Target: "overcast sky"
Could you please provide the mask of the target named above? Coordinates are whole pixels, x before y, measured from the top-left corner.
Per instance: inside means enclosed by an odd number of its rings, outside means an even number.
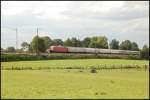
[[[4,49],[9,46],[15,46],[16,44],[15,28],[19,29],[18,30],[18,38],[19,46],[24,41],[31,42],[32,38],[36,35],[36,28],[39,27],[39,36],[48,36],[53,39],[59,38],[65,40],[68,38],[75,37],[82,39],[86,37],[99,36],[106,36],[108,39],[110,41],[115,38],[121,42],[122,41],[128,39],[138,43],[141,48],[145,44],[149,45],[149,1],[125,1],[127,2],[121,1],[1,1],[1,45]]]

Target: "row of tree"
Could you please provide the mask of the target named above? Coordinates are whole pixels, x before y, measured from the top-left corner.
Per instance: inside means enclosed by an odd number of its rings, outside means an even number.
[[[129,40],[125,40],[120,43],[119,42],[118,40],[114,39],[109,43],[111,44],[108,44],[108,40],[105,36],[101,36],[87,37],[82,40],[80,40],[74,37],[72,38],[68,38],[67,40],[63,41],[60,39],[53,39],[53,41],[50,37],[46,36],[42,37],[36,36],[32,39],[31,43],[24,42],[21,44],[22,48],[21,49],[22,51],[37,52],[37,51],[40,52],[45,52],[49,47],[50,46],[54,45],[55,46],[64,46],[81,47],[86,47],[97,48],[101,48],[108,49],[108,48],[112,49],[129,50],[133,50],[138,51],[140,50],[136,42],[132,42]],[[15,51],[15,48],[11,47],[8,47],[6,51],[11,52]],[[149,46],[148,48],[145,44],[142,50],[144,51],[142,52],[144,52],[148,51],[149,53]],[[143,54],[145,57],[147,56],[143,53]]]
[[[139,48],[136,42],[132,42],[129,40],[127,40],[123,41],[119,46],[119,41],[118,41],[115,39],[112,40],[110,44],[109,45],[106,37],[95,37],[89,38],[91,37],[87,37],[82,40],[84,41],[77,40],[76,38],[68,39],[65,41],[64,42],[64,46],[68,46],[81,47],[87,47],[96,48],[100,48],[109,49],[107,48],[113,49],[128,50],[133,50],[138,51],[139,49]]]
[[[136,42],[131,42],[130,40],[126,40],[122,42],[119,45],[119,41],[118,41],[115,39],[113,39],[110,43],[109,45],[108,43],[108,39],[104,36],[100,36],[90,37],[92,38],[88,37],[84,38],[82,41],[78,39],[77,39],[74,37],[70,39],[69,37],[67,40],[63,41],[60,39],[53,39],[53,40],[48,37],[49,36],[43,37],[36,37],[38,36],[34,37],[31,43],[29,45],[27,42],[23,42],[22,45],[23,48],[30,47],[29,50],[30,51],[36,52],[36,50],[39,50],[41,52],[46,52],[44,51],[50,47],[48,46],[53,46],[51,45],[58,46],[64,46],[81,47],[86,47],[97,48],[101,48],[108,49],[108,48],[112,49],[129,50],[133,50],[138,51],[139,49],[139,48]]]

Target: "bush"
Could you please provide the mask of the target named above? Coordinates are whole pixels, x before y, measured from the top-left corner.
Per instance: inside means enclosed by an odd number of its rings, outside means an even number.
[[[141,59],[137,56],[127,55],[119,55],[103,54],[96,54],[98,55],[92,54],[82,54],[70,53],[72,54],[68,53],[67,54],[65,53],[53,53],[45,55],[41,55],[37,56],[34,54],[28,54],[30,53],[25,54],[9,53],[7,53],[3,54],[5,53],[1,54],[1,61],[18,61],[33,60],[41,60],[56,59],[102,59],[100,58],[109,59]]]
[[[147,47],[146,44],[140,52],[140,55],[142,59],[144,59],[148,60],[149,58],[149,47]]]
[[[95,68],[93,68],[89,71],[92,73],[97,73],[97,72]]]

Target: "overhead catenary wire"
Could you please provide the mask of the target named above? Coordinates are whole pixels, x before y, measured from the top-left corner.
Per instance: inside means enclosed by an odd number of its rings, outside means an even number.
[[[19,27],[20,28],[17,27],[2,27],[3,31],[4,31],[4,29],[6,33],[2,32],[4,33],[2,34],[4,35],[2,35],[4,40],[6,40],[2,42],[4,48],[7,44],[7,47],[12,46],[17,50],[20,49],[20,44],[21,46],[20,42],[27,41],[31,41],[26,39],[27,38],[23,38],[24,36],[29,37],[29,35],[32,34],[32,36],[36,36],[35,35],[36,32],[36,34],[39,39],[39,30],[40,28],[40,32],[42,28],[37,27],[36,30],[37,31],[34,31],[35,33],[33,33],[33,31],[31,32],[31,28],[26,29],[28,28],[23,28]],[[13,35],[11,36],[7,34],[8,33],[13,33]],[[8,42],[6,45],[6,41],[10,41],[12,42],[8,44]],[[37,38],[37,45],[39,45],[39,41],[38,43],[39,40]],[[22,33],[20,35],[20,31],[18,30],[22,29],[21,30]],[[36,52],[37,50],[37,54],[39,52],[37,48]],[[28,29],[30,29],[30,32],[29,31]],[[31,34],[27,34],[28,33],[30,33]],[[25,29],[25,31],[23,30]]]

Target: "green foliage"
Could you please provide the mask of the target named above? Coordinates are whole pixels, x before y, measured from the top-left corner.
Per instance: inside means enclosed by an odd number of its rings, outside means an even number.
[[[38,60],[39,57],[35,56],[36,55],[22,54],[1,54],[1,61],[17,61],[30,60]]]
[[[74,36],[71,41],[72,41],[72,46],[75,47],[81,47],[81,45],[82,45],[80,40],[77,40]]]
[[[148,45],[144,45],[143,48],[140,53],[141,54],[141,58],[145,59],[149,59],[149,47],[146,46]]]
[[[135,51],[139,51],[139,50],[138,46],[136,42],[132,42],[132,45],[131,50]]]
[[[119,41],[118,41],[115,39],[113,39],[110,44],[110,48],[113,49],[119,49]]]
[[[29,48],[29,44],[27,42],[23,42],[21,45],[24,51],[26,48],[28,52]]]
[[[96,48],[101,48],[108,49],[108,45],[107,38],[104,36],[99,37],[101,36],[97,37],[92,37],[91,40],[89,47]]]
[[[59,45],[63,46],[63,41],[60,39],[54,39],[52,43],[52,45],[59,46]]]
[[[33,51],[31,43],[29,45],[29,52],[33,53],[35,51]]]
[[[77,47],[82,47],[82,41],[79,40],[74,37],[70,39],[69,38],[65,41],[64,42],[64,46],[68,46]]]
[[[41,37],[44,41],[46,49],[50,48],[48,47],[52,45],[53,45],[53,41],[47,36],[43,37]]]
[[[64,41],[64,46],[72,46],[72,42],[71,39],[68,38],[68,39]]]
[[[91,43],[91,38],[87,37],[83,39],[82,44],[83,47],[89,47],[90,41]]]
[[[5,50],[8,52],[15,52],[15,48],[13,47],[9,47]]]
[[[130,40],[127,40],[123,41],[120,45],[119,49],[124,50],[131,50],[132,46],[132,42],[131,44]]]
[[[101,58],[112,59],[140,59],[139,56],[135,56],[131,55],[132,56],[126,55],[109,55],[111,54],[107,55],[99,54],[98,55],[92,54],[69,54],[59,53],[55,54],[54,52],[54,54],[52,53],[48,55],[49,54],[45,55],[42,55],[42,54],[38,56],[37,56],[34,54],[27,53],[25,54],[1,54],[1,61],[15,61],[30,60],[40,60],[55,59],[93,59],[97,58],[101,59],[99,58],[103,59]]]
[[[35,52],[45,52],[46,51],[45,40],[44,42],[43,38],[35,36],[32,41],[31,44],[32,50]]]

